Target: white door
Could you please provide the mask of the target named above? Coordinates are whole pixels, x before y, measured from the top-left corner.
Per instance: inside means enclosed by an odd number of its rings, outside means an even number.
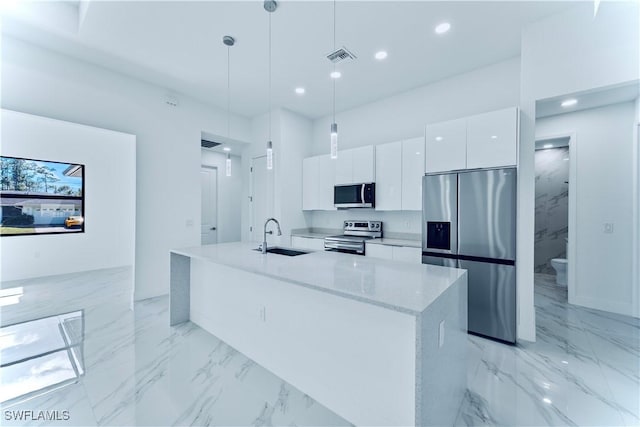
[[[217,169],[204,166],[201,169],[201,244],[205,245],[217,243]]]
[[[251,205],[252,217],[252,240],[256,242],[262,242],[263,238],[263,226],[268,216],[268,208],[269,192],[270,188],[269,183],[273,176],[273,170],[268,171],[266,165],[266,156],[262,156],[253,159],[252,169],[251,173],[252,177]]]

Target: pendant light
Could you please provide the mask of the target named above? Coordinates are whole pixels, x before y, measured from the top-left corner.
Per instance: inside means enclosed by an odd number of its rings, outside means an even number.
[[[271,66],[272,58],[272,43],[271,39],[272,35],[271,26],[271,14],[276,11],[278,5],[275,0],[265,0],[263,4],[264,9],[269,13],[269,17],[268,26],[269,30],[268,41],[268,82],[269,116],[269,136],[266,148],[267,161],[267,169],[269,170],[273,169],[273,145],[271,137],[272,119],[272,103],[271,105],[272,80],[271,76],[272,72],[272,64]]]
[[[227,48],[227,138],[230,138],[230,47],[234,46],[235,40],[232,36],[226,35],[223,38],[223,43]],[[226,164],[226,176],[229,177],[231,176],[231,160],[230,153],[227,153]]]
[[[338,129],[335,117],[335,103],[336,97],[335,93],[336,83],[337,78],[332,78],[333,88],[333,120],[331,124],[330,131],[330,155],[331,159],[337,159],[338,155]],[[335,53],[336,47],[336,1],[334,0],[333,3],[333,50]],[[334,66],[333,75],[336,71],[334,62]]]

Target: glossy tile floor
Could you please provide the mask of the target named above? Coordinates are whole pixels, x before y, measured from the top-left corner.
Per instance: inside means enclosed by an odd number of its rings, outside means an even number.
[[[193,324],[188,323],[175,328],[168,328],[168,297],[163,297],[132,303],[131,270],[122,268],[2,284],[0,295],[0,321],[3,326],[20,323],[18,330],[4,327],[0,336],[2,365],[9,355],[25,353],[19,347],[31,343],[31,349],[45,330],[32,320],[83,310],[82,338],[78,338],[76,328],[74,344],[82,343],[81,379],[52,386],[50,380],[44,390],[2,404],[2,425],[347,425],[346,421]],[[566,305],[566,294],[550,283],[550,278],[539,276],[536,287],[538,342],[512,347],[469,336],[468,392],[456,421],[460,425],[640,425],[640,322],[636,319]],[[13,364],[11,377],[0,369],[0,385],[19,383],[25,387],[66,367],[37,357],[40,349],[22,364]],[[17,415],[20,410],[68,412],[69,420],[11,421],[6,418],[6,410]]]

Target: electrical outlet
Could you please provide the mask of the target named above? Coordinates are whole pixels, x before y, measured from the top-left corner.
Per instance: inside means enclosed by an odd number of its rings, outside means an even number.
[[[266,322],[266,308],[265,306],[261,306],[259,312],[259,317],[262,322]]]
[[[442,320],[439,324],[439,348],[440,348],[444,345],[445,331],[445,320]]]
[[[612,223],[604,223],[604,228],[603,230],[605,234],[613,234],[614,230],[614,224]]]
[[[194,223],[195,222],[191,219],[186,219],[185,224],[186,227],[193,227]]]

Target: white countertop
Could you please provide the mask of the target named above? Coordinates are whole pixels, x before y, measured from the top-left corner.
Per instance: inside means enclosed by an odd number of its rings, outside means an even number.
[[[258,247],[257,243],[234,242],[172,250],[173,253],[224,265],[334,294],[415,315],[421,313],[448,288],[467,272],[465,270],[431,265],[405,263],[334,252],[322,251],[291,257],[275,254],[263,254],[252,249]]]

